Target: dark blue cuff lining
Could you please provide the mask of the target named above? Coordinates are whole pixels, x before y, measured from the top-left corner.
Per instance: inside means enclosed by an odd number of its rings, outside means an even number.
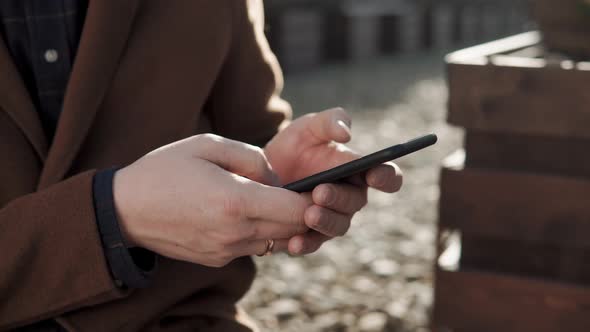
[[[128,248],[122,235],[119,225],[114,204],[113,191],[113,179],[117,169],[113,168],[97,172],[94,177],[93,186],[93,193],[96,218],[106,258],[112,275],[117,285],[121,287],[136,288],[144,288],[148,286],[157,265],[157,257],[153,252],[140,248]]]

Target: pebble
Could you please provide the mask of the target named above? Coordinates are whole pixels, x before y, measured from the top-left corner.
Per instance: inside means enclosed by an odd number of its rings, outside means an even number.
[[[366,248],[364,248],[359,251],[357,256],[358,258],[359,263],[364,264],[368,264],[372,262],[376,257],[376,255],[373,250]]]
[[[341,318],[338,312],[332,311],[327,313],[319,315],[314,318],[314,324],[317,328],[318,331],[345,331],[347,326],[341,320]]]
[[[398,244],[399,251],[404,255],[408,257],[419,257],[423,249],[419,244],[413,241],[404,241]]]
[[[403,319],[406,315],[410,308],[409,298],[405,297],[400,298],[400,299],[390,303],[386,308],[386,310],[390,316],[398,318]]]
[[[300,305],[299,301],[293,300],[295,299],[286,298],[284,299],[280,299],[272,303],[271,306],[273,312],[280,321],[283,321],[291,318],[297,314],[300,309]]]
[[[388,317],[385,313],[377,312],[372,312],[364,315],[359,319],[358,323],[358,327],[360,331],[367,332],[375,332],[384,331],[387,325],[388,321]]]
[[[311,273],[313,273],[320,279],[327,282],[332,281],[337,277],[337,273],[334,267],[330,265],[324,265],[322,266],[317,268]]]
[[[397,273],[400,268],[398,263],[392,260],[386,259],[379,259],[371,263],[371,269],[376,275],[384,277],[388,277],[393,275]]]
[[[348,312],[350,313],[346,313],[341,316],[341,321],[345,326],[349,326],[350,327],[355,325],[357,320],[357,318],[355,314]]]
[[[302,274],[303,272],[303,268],[299,262],[298,260],[292,259],[285,259],[283,263],[280,266],[281,274],[285,279],[294,278]]]
[[[365,277],[357,277],[354,281],[352,285],[353,288],[358,291],[362,293],[371,293],[375,291],[378,287],[377,283],[376,283],[369,278]]]

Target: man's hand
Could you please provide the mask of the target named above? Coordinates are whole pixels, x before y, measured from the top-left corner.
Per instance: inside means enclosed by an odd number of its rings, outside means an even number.
[[[261,149],[217,136],[207,134],[192,137],[155,150],[131,165],[118,171],[114,180],[114,200],[123,233],[130,245],[140,246],[171,258],[216,267],[225,265],[237,257],[264,253],[267,239],[276,239],[275,250],[286,250],[289,238],[308,230],[304,222],[305,211],[312,203],[309,197],[277,188],[278,181]]]
[[[356,159],[361,156],[342,145],[351,140],[350,118],[342,109],[338,108],[315,114],[310,114],[297,119],[272,139],[264,149],[266,155],[275,172],[279,175],[282,184],[286,184]],[[364,175],[350,179],[350,184],[324,184],[316,187],[312,193],[313,205],[307,208],[304,215],[306,225],[315,231],[292,237],[287,245],[291,254],[307,254],[315,251],[326,241],[334,237],[344,235],[350,226],[351,219],[367,202],[367,186],[386,192],[392,193],[398,191],[402,184],[402,173],[394,163],[388,163],[368,171]]]

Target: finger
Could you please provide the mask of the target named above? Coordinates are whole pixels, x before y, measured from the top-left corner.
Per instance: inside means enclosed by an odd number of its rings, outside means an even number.
[[[328,153],[317,156],[315,160],[310,164],[315,165],[310,167],[313,173],[317,173],[342,165],[355,160],[359,159],[361,156],[346,146],[342,144],[332,144],[331,149]],[[361,180],[364,182],[364,179]]]
[[[241,193],[244,204],[244,213],[247,218],[254,221],[261,221],[272,222],[284,225],[292,225],[299,226],[303,223],[305,211],[313,202],[310,194],[300,194],[282,188],[267,186],[253,182],[251,182],[245,185],[245,190]]]
[[[275,240],[275,244],[272,253],[288,252],[288,247],[289,239],[287,238],[283,239],[277,239]]]
[[[311,136],[316,139],[316,143],[325,143],[334,141],[344,143],[350,141],[351,137],[351,117],[341,108],[336,108],[328,110],[313,115],[310,119],[309,128]]]
[[[320,206],[315,205],[307,208],[305,215],[305,224],[310,228],[329,237],[337,237],[345,235],[350,227],[352,215],[342,214]]]
[[[263,150],[258,147],[211,134],[194,136],[196,150],[192,152],[198,157],[209,161],[221,167],[230,172],[250,179],[254,181],[270,185],[278,186],[280,183],[278,176],[272,170],[271,166],[263,152]]]
[[[367,171],[357,174],[352,176],[346,179],[345,182],[359,187],[367,187],[366,178]]]
[[[302,219],[300,223],[287,224],[274,222],[264,221],[254,221],[255,232],[254,239],[257,240],[269,239],[286,238],[290,238],[296,235],[303,234],[310,229]]]
[[[318,205],[335,211],[340,213],[349,214],[355,213],[367,204],[367,189],[364,185],[362,187],[349,184],[337,184],[332,183],[328,184],[322,184],[316,187],[312,192],[313,202]]]
[[[261,256],[265,254],[267,249],[267,240],[253,240],[255,241],[250,241],[244,244],[238,245],[230,250],[235,253],[236,257],[258,255],[256,256]],[[289,239],[275,239],[271,254],[274,253],[283,252],[287,251]]]
[[[288,243],[288,250],[290,254],[295,255],[304,255],[312,253],[318,250],[324,242],[328,241],[332,238],[318,232],[312,231],[302,235],[298,235],[290,239]]]
[[[401,170],[396,164],[392,163],[386,163],[368,171],[365,177],[367,184],[371,187],[378,190],[389,193],[393,193],[399,191],[403,183],[403,175]]]

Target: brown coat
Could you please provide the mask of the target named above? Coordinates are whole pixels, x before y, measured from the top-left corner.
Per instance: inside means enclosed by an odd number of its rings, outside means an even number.
[[[52,145],[46,141],[38,116],[4,44],[0,43],[0,330],[54,317],[69,330],[81,331],[239,330],[234,324],[235,303],[250,286],[255,270],[250,258],[240,259],[220,270],[162,258],[151,288],[129,292],[118,290],[109,274],[97,230],[92,201],[91,185],[94,171],[114,165],[127,165],[151,150],[166,144],[198,133],[211,132],[250,143],[260,143],[273,136],[290,111],[288,105],[277,97],[282,84],[276,63],[263,36],[260,0],[143,0],[96,0],[90,2],[84,30],[65,98],[63,111]]]

